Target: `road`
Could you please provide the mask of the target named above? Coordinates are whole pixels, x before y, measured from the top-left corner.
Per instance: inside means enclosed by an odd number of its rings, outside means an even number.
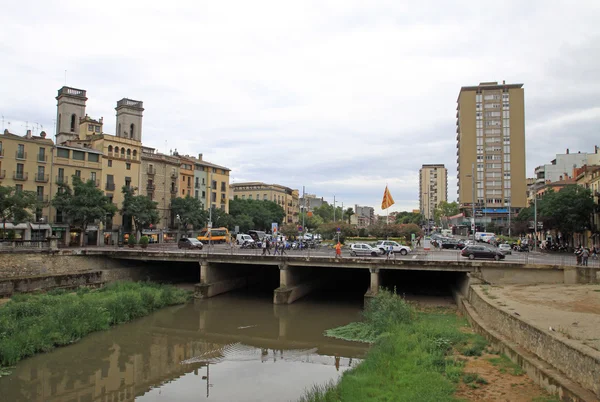
[[[507,256],[502,262],[567,266],[576,266],[576,259],[574,255],[570,253],[514,252]],[[429,251],[424,251],[421,247],[405,256],[397,255],[390,257],[395,259],[408,260],[412,259],[434,261],[467,261],[467,258],[460,255],[460,250],[445,250],[433,249]],[[242,249],[238,246],[234,245],[233,247],[226,244],[215,244],[217,245],[205,246],[201,253],[227,254],[262,255],[262,249]],[[312,256],[325,257],[335,257],[335,252],[333,248],[325,247],[315,249],[293,250],[286,250],[285,255],[301,257],[308,257]],[[166,244],[153,244],[149,246],[149,250],[159,250],[167,252],[196,253],[200,251],[179,250],[176,244],[172,243]],[[589,258],[588,265],[592,267],[600,267],[600,261]],[[342,258],[350,258],[349,250],[343,249],[342,254]],[[378,258],[383,260],[387,256],[381,256],[377,257],[352,257],[355,258]],[[271,255],[274,255],[275,249],[270,249]]]

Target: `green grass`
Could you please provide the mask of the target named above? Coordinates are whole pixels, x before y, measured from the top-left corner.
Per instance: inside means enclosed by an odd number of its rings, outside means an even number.
[[[81,288],[74,292],[58,290],[42,294],[17,294],[7,303],[0,308],[0,366],[12,366],[22,359],[36,353],[49,351],[58,346],[66,345],[76,342],[84,336],[92,332],[107,329],[111,326],[129,321],[147,315],[151,312],[169,305],[180,304],[189,300],[190,294],[173,286],[138,282],[116,282],[98,290]]]
[[[464,360],[453,353],[456,347],[461,346],[484,345],[481,349],[485,348],[485,341],[477,335],[469,334],[460,331],[460,327],[466,325],[465,320],[456,316],[453,312],[418,312],[400,297],[391,292],[381,292],[365,310],[365,320],[361,326],[346,326],[345,336],[350,339],[354,333],[363,338],[375,336],[376,340],[366,358],[359,366],[344,373],[336,387],[330,384],[308,390],[301,401],[305,402],[356,401],[455,401],[454,395],[457,385],[463,376]]]
[[[520,376],[525,374],[524,370],[518,365],[512,362],[507,356],[503,354],[498,357],[490,358],[487,360],[493,365],[498,368],[501,373],[509,373],[515,376]]]

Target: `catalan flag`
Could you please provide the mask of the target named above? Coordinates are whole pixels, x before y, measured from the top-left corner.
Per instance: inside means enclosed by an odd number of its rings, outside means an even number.
[[[395,203],[391,195],[387,186],[388,185],[386,185],[381,206],[381,209],[384,210],[388,208],[394,204]]]

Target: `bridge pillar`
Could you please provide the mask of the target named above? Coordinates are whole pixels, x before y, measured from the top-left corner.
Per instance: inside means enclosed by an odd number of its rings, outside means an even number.
[[[319,281],[311,280],[311,270],[306,267],[290,267],[287,263],[279,264],[280,276],[280,286],[274,292],[273,304],[291,304],[296,300],[304,296],[314,289],[319,283]]]
[[[250,281],[247,271],[240,267],[235,267],[219,266],[212,264],[205,260],[200,260],[200,283],[195,285],[194,297],[203,299],[208,298],[236,289],[246,287]]]
[[[370,268],[370,284],[369,288],[364,296],[365,306],[369,300],[377,295],[379,290],[380,284],[380,272],[379,268]]]

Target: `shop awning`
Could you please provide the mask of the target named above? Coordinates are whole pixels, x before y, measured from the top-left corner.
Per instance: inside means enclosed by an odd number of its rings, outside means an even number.
[[[7,222],[5,226],[3,223],[0,223],[0,231],[1,229],[8,230],[24,230],[28,229],[28,227],[27,223],[20,223],[16,225]]]
[[[31,229],[34,230],[52,230],[51,226],[47,224],[44,224],[30,223]]]

